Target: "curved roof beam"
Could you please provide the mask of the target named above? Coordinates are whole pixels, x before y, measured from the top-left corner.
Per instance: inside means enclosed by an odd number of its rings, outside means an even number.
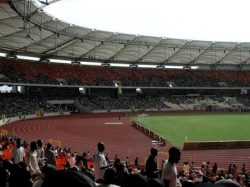
[[[124,47],[122,48],[113,55],[106,60],[107,61],[113,61],[115,57],[116,57],[123,52],[123,51],[127,46],[129,44],[124,44]],[[139,36],[135,36],[129,43],[131,43],[137,39],[138,37]]]
[[[167,39],[161,39],[160,41],[149,50],[142,56],[138,59],[135,61],[138,62],[142,61],[144,57],[145,57],[149,54],[157,47],[164,41]]]
[[[73,38],[69,40],[54,48],[52,48],[42,54],[48,54],[55,53],[64,48],[70,45],[75,43],[75,42],[79,40],[78,38]],[[83,37],[88,35],[93,31],[90,31],[90,32],[83,36]]]
[[[99,43],[98,45],[94,46],[95,47],[89,50],[85,53],[79,57],[77,58],[84,58],[90,53],[94,51],[100,46],[104,45],[104,43],[111,39],[114,35],[115,37],[115,34],[113,34],[105,40]]]
[[[219,64],[220,64],[222,60],[223,60],[232,52],[236,50],[239,45],[242,45],[240,44],[236,44],[231,50],[226,53],[223,57],[218,60]]]
[[[166,59],[162,62],[160,63],[164,64],[168,62],[177,54],[188,45],[189,41],[186,42],[186,43],[171,55]],[[173,46],[173,48],[174,48],[174,47]]]
[[[211,43],[205,50],[200,53],[200,55],[199,55],[195,58],[192,60],[193,61],[188,64],[189,65],[194,64],[196,61],[200,59],[202,55],[206,53],[208,51],[209,51],[212,46],[213,45],[216,43]]]

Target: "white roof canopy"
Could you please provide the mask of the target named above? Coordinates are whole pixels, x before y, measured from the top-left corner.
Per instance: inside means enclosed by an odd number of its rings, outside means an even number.
[[[0,52],[13,52],[17,54],[34,55],[43,58],[59,58],[83,61],[99,61],[111,63],[117,63],[170,65],[246,65],[250,63],[250,43],[224,42],[201,41],[154,37],[116,33],[90,29],[69,24],[61,21],[50,16],[45,13],[36,5],[31,0],[30,9],[28,1],[18,0],[0,4]]]

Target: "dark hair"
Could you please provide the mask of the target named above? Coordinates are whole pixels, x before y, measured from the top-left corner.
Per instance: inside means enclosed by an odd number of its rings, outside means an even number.
[[[147,182],[145,178],[146,177],[144,177],[140,174],[131,174],[128,176],[128,180],[125,181],[125,183],[124,187],[145,187],[147,186]]]
[[[171,147],[168,152],[170,156],[171,155],[180,155],[180,150],[179,149],[175,147]]]
[[[16,139],[16,144],[17,148],[20,148],[21,146],[21,139],[19,138]]]
[[[15,187],[19,186],[32,187],[32,184],[30,180],[30,172],[26,170],[26,167],[23,167],[23,164],[19,165],[21,164],[14,164],[11,170],[10,171],[11,175],[10,173],[9,182],[9,187]]]
[[[116,174],[115,170],[112,168],[107,168],[105,171],[104,178],[105,184],[114,184],[115,180]]]
[[[97,144],[98,150],[98,151],[103,152],[105,148],[104,144],[100,142],[100,143]]]
[[[44,146],[43,145],[43,143],[41,139],[37,140],[37,145],[40,147]]]
[[[169,150],[169,160],[168,158],[169,162],[174,163],[178,163],[180,159],[181,153],[179,149],[175,147],[171,147]]]
[[[70,170],[61,170],[55,172],[50,175],[45,177],[43,184],[42,183],[41,187],[53,187],[58,186],[63,187],[67,187],[71,186],[76,187],[94,187],[96,186],[94,182],[87,176],[78,172],[77,172]]]
[[[37,148],[37,143],[34,141],[30,143],[30,149],[31,151],[35,151]]]
[[[158,152],[159,151],[155,148],[151,148],[150,153],[151,151],[151,155],[153,155],[157,156]]]
[[[48,143],[47,144],[47,149],[48,149],[52,148],[52,144]]]

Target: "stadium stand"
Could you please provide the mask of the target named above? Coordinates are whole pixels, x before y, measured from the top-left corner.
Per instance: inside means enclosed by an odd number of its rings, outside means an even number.
[[[45,177],[39,173],[35,175],[30,175],[30,171],[25,168],[31,167],[28,158],[31,153],[26,141],[21,140],[21,149],[25,152],[23,155],[23,161],[15,164],[9,161],[15,156],[12,153],[16,148],[17,139],[9,136],[1,136],[1,151],[0,169],[1,175],[1,186],[5,186],[7,185],[12,186],[12,183],[18,181],[18,184],[25,184],[25,186],[34,186],[35,183],[47,183],[47,175],[53,175],[54,172],[72,171],[86,175],[88,179],[95,185],[100,185],[97,183],[103,183],[103,180],[99,180],[94,183],[95,178],[94,177],[95,171],[93,171],[93,158],[86,153],[80,155],[73,153],[68,149],[62,149],[59,147],[53,147],[51,150],[56,157],[55,165],[51,164],[46,164],[46,157],[44,165],[40,165],[42,171],[45,175]],[[234,164],[230,164],[228,168],[222,171],[215,162],[213,166],[209,165],[212,161],[208,162],[202,162],[200,166],[194,166],[193,163],[184,162],[182,168],[181,164],[178,164],[178,175],[177,177],[184,186],[186,181],[190,182],[194,184],[205,183],[213,184],[224,179],[230,180],[244,187],[248,187],[249,183],[248,173],[246,169],[246,165],[238,166]],[[145,170],[140,166],[136,167],[133,163],[127,160],[126,163],[121,162],[119,158],[113,161],[108,161],[114,163],[114,172],[112,175],[113,180],[108,182],[121,186],[127,185],[126,184],[127,177],[134,177],[134,175],[139,175],[144,180],[149,182],[150,178],[146,176]],[[17,175],[20,169],[26,174],[24,178]],[[86,166],[82,164],[85,158],[87,162]],[[46,145],[41,149],[46,151]],[[104,175],[104,180],[108,179]],[[138,178],[134,183],[137,183]],[[105,171],[108,172],[109,168]],[[157,174],[156,179],[159,177]],[[38,162],[36,159],[34,162]],[[147,184],[142,186],[147,186]],[[44,156],[42,156],[43,160]]]
[[[140,69],[118,68],[110,68],[94,67],[78,66],[67,64],[63,64],[33,62],[14,60],[0,60],[0,73],[7,82],[18,83],[54,84],[59,84],[60,80],[64,80],[64,84],[69,85],[114,86],[113,81],[120,81],[122,86],[158,87],[169,87],[169,82],[174,83],[175,87],[246,87],[250,85],[250,71],[231,71],[219,70],[215,71],[199,70],[173,70],[151,69]]]

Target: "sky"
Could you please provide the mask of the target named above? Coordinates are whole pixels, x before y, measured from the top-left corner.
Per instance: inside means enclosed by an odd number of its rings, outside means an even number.
[[[249,9],[250,5],[250,0],[152,0],[68,0],[62,0],[46,7],[44,10],[54,17],[69,23],[93,29],[115,32],[141,35],[194,40],[217,41],[250,42],[250,13]]]

